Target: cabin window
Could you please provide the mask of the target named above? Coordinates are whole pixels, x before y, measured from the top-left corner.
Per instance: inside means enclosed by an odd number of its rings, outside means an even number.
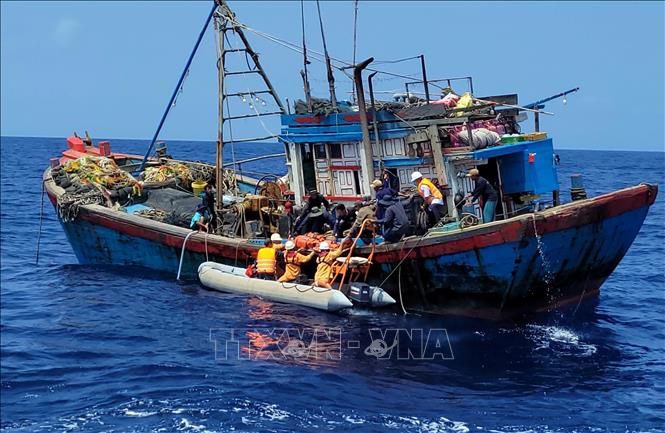
[[[315,152],[315,158],[317,159],[321,159],[325,160],[327,158],[325,144],[317,144],[314,146]]]
[[[330,157],[332,159],[341,159],[342,157],[342,151],[341,144],[339,143],[330,143],[329,145]]]

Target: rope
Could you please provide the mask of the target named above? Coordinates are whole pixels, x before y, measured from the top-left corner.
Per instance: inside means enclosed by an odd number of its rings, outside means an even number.
[[[35,264],[37,265],[39,263],[40,247],[40,242],[42,230],[43,218],[44,197],[45,193],[45,184],[43,179],[42,181],[41,195],[40,214],[39,225],[37,241],[36,254],[36,259]]]
[[[205,232],[204,238],[205,250],[206,257],[206,261],[209,261],[208,249],[208,245],[207,240],[208,232]]]
[[[406,314],[407,316],[407,312],[404,306],[402,297],[401,280],[401,268],[400,266],[398,273],[398,283],[399,293],[400,305],[405,316]]]
[[[418,240],[405,256],[403,257],[397,265],[379,285],[380,286],[377,287],[382,288],[383,284],[387,281],[394,272],[400,268],[403,263],[424,238],[425,236],[426,235],[422,235]],[[403,241],[402,250],[405,245],[406,241]]]
[[[180,279],[181,271],[184,258],[185,247],[188,240],[190,236],[196,233],[197,233],[197,231],[193,231],[189,233],[188,233],[183,242],[179,264],[177,274],[177,278],[175,278],[179,281]]]

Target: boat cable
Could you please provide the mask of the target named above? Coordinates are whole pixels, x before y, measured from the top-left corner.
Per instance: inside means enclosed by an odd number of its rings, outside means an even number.
[[[188,233],[183,242],[179,264],[177,274],[177,278],[175,278],[179,281],[180,279],[181,271],[184,258],[184,254],[187,241],[188,241],[189,237],[198,232],[195,230]]]
[[[208,246],[207,237],[209,233],[206,230],[204,237],[205,252],[206,256],[206,261],[209,261],[208,248]]]
[[[402,293],[401,276],[401,272],[402,268],[400,266],[398,273],[398,286],[399,292],[400,306],[405,316],[406,314],[407,316],[407,312],[404,306],[403,302]]]
[[[41,197],[40,212],[39,225],[37,241],[36,252],[36,259],[35,263],[37,266],[39,262],[40,248],[40,243],[42,230],[43,220],[44,199],[45,191],[45,181],[42,179]]]
[[[233,19],[229,18],[229,20],[233,22],[233,24],[243,29],[251,32],[257,35],[298,53],[303,54],[302,49],[297,45],[282,39],[258,30],[250,27]],[[419,78],[414,74],[410,76],[367,67],[366,70],[405,79],[414,80]],[[307,51],[310,57],[320,62],[325,63],[325,55],[322,53],[310,48]],[[343,71],[354,66],[352,63],[330,56],[330,59],[345,66],[335,66],[336,69]],[[439,87],[435,85],[433,82],[432,86]],[[345,74],[349,78],[349,74]]]
[[[415,249],[425,237],[427,235],[424,235],[420,237],[409,251],[400,261],[396,266],[388,275],[377,287],[381,288],[394,272],[400,268],[403,263]],[[403,249],[406,244],[406,240],[402,240],[403,243],[401,251],[403,251]]]

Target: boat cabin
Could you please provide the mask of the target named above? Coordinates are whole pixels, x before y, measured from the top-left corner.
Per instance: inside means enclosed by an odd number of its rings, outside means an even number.
[[[473,191],[473,181],[466,176],[469,169],[476,168],[493,185],[500,195],[496,213],[498,218],[503,218],[557,201],[559,188],[552,141],[543,133],[521,134],[519,122],[527,117],[517,108],[500,109],[498,104],[517,104],[517,94],[478,98],[489,103],[462,109],[451,108],[436,101],[405,105],[396,109],[393,103],[390,109],[367,109],[371,148],[369,152],[363,148],[361,118],[357,111],[322,114],[309,113],[282,115],[280,139],[286,143],[288,150],[289,182],[298,202],[303,200],[309,190],[316,189],[332,201],[350,205],[373,193],[370,183],[385,171],[390,173],[393,188],[402,191],[414,187],[410,180],[411,172],[418,171],[438,184],[445,195],[449,215],[458,216],[456,205],[466,193]],[[483,134],[494,137],[486,140]]]

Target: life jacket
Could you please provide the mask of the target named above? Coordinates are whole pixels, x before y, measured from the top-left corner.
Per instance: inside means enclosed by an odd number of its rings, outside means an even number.
[[[288,251],[285,256],[285,260],[286,264],[296,264],[296,260],[295,260],[298,253],[296,252],[298,251]]]
[[[258,252],[256,261],[257,265],[256,268],[257,273],[266,274],[275,274],[276,270],[276,259],[277,253],[275,249],[271,247],[262,247]]]
[[[428,179],[424,178],[422,178],[420,182],[419,181],[417,189],[419,195],[427,200],[424,196],[424,194],[421,189],[421,186],[424,185],[428,187],[430,189],[431,195],[434,199],[439,199],[443,200],[443,196],[439,189]]]

